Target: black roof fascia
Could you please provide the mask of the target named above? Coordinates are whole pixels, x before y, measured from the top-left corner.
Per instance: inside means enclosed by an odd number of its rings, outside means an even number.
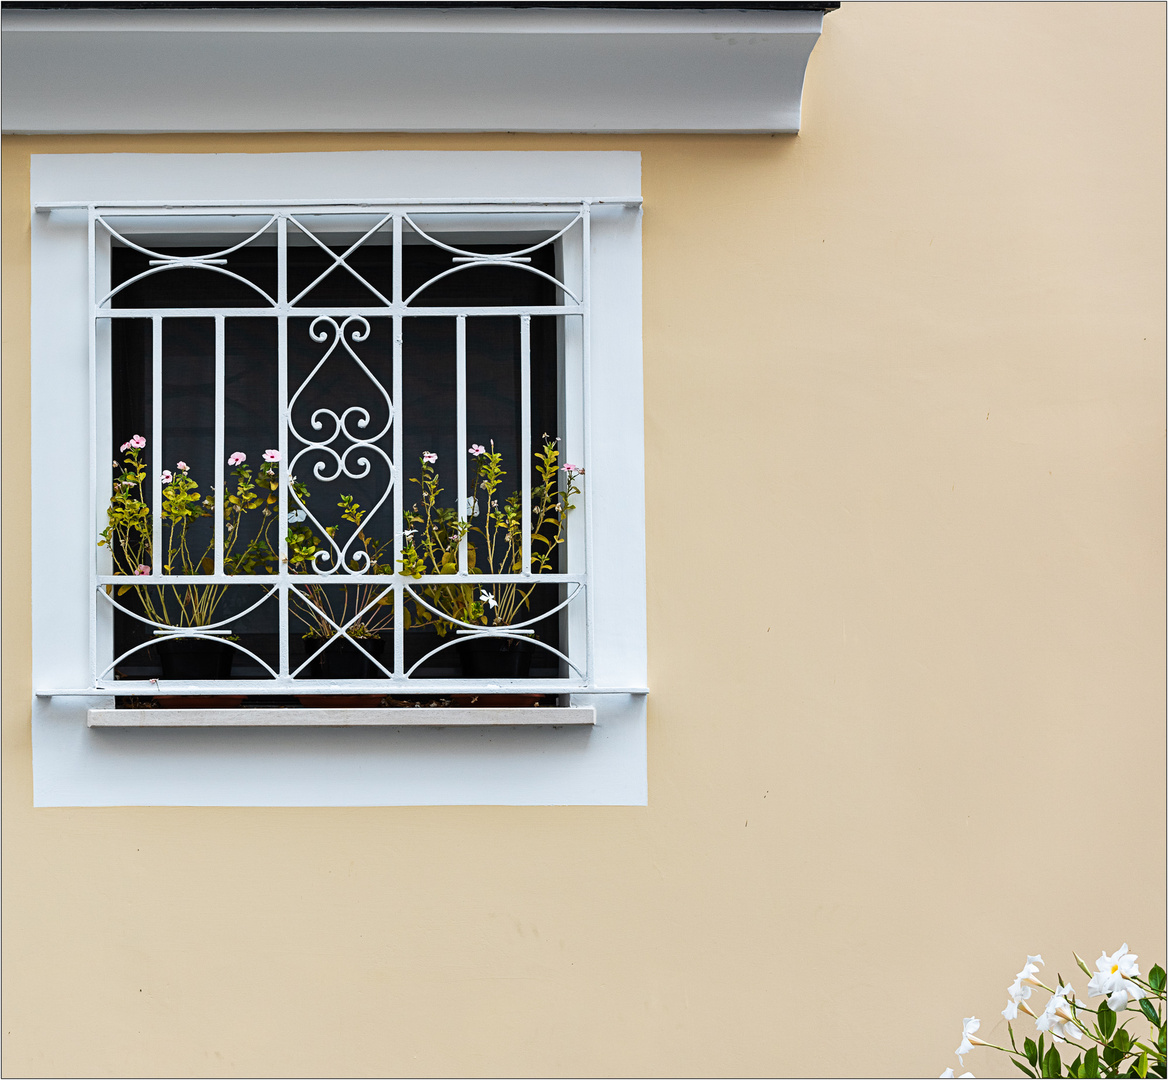
[[[495,8],[689,10],[798,10],[829,12],[839,8],[841,0],[107,0],[0,0],[0,9],[29,10],[83,10],[106,9],[130,10],[173,9],[268,9],[291,8],[301,9],[452,8]]]

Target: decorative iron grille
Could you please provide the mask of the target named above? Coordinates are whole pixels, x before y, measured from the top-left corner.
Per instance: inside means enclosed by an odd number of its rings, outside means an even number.
[[[107,694],[230,694],[562,693],[593,689],[589,483],[589,256],[591,199],[561,201],[302,205],[126,205],[89,207],[92,518],[98,538],[91,569],[91,686]],[[506,455],[476,440],[474,346],[480,327],[511,348],[517,362],[484,391],[496,416],[516,413]],[[254,415],[273,417],[244,434],[258,441],[241,450],[240,421],[228,418],[229,369],[256,371],[270,361],[269,378],[242,384]],[[406,458],[419,434],[445,439],[452,452]],[[151,673],[152,658],[176,641],[188,643],[186,659]],[[451,332],[451,363],[419,344]],[[540,286],[518,296],[499,283],[523,278]],[[203,381],[185,397],[170,384],[188,377]],[[201,456],[207,475],[200,482],[185,459]],[[181,436],[205,426],[204,449]],[[210,658],[213,669],[192,677],[190,665]],[[112,527],[123,511],[138,523]],[[507,477],[490,486],[492,466]]]

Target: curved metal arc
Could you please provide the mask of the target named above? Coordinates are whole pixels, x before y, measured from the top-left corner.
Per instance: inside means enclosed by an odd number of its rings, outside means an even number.
[[[241,249],[264,233],[278,218],[274,213],[262,227],[246,239],[229,248],[190,258],[200,260],[215,258],[227,255]],[[100,214],[96,219],[110,234],[126,245],[142,253],[161,259],[176,259],[182,257],[170,256],[148,249],[129,240],[112,227]]]
[[[242,611],[219,622],[195,628],[182,628],[154,621],[137,614],[121,605],[107,592],[105,585],[99,585],[97,592],[117,610],[146,625],[165,631],[191,629],[198,631],[208,631],[222,628],[250,613],[278,592],[278,588],[275,584],[257,601]],[[178,588],[183,586],[155,586]],[[220,583],[219,587],[230,587]],[[131,586],[135,587],[148,587],[146,586]]]
[[[223,267],[197,262],[180,262],[176,261],[153,267],[128,279],[110,291],[98,302],[98,306],[104,305],[122,290],[146,277],[171,270],[183,268],[204,269],[225,275],[246,284],[261,295],[275,308],[276,302],[266,291],[240,275]],[[212,313],[213,309],[208,308],[208,312]]]
[[[459,643],[486,638],[497,637],[502,637],[529,642],[552,653],[567,663],[582,678],[586,678],[585,673],[560,651],[536,638],[515,634],[494,632],[469,635],[446,642],[431,650],[412,665],[405,674],[405,678],[409,678],[419,666],[439,653]]]
[[[145,642],[128,650],[109,664],[101,673],[99,677],[103,678],[127,657],[137,652],[161,641],[175,640],[182,638],[207,640],[229,645],[251,657],[270,673],[273,678],[278,678],[278,673],[259,656],[237,643],[218,637],[205,634],[193,633],[177,633],[158,637],[153,641]]]
[[[341,326],[331,316],[321,315],[314,318],[309,327],[309,337],[319,343],[326,340],[326,332],[321,331],[319,337],[316,329],[319,323],[327,323],[333,327],[334,333],[332,342],[289,400],[286,411],[289,431],[299,442],[310,445],[328,445],[339,433],[339,427],[332,437],[324,443],[313,444],[311,440],[301,435],[296,427],[293,415],[295,405],[301,394],[335,350],[341,338]],[[313,415],[313,423],[319,413],[318,409]]]
[[[293,222],[299,230],[311,239],[335,261],[294,298],[289,302],[289,306],[293,306],[297,303],[340,265],[342,265],[380,300],[387,306],[391,306],[392,302],[347,263],[347,258],[371,236],[393,218],[392,212],[384,217],[371,229],[339,257],[296,217],[289,214],[289,220]]]
[[[393,677],[392,671],[383,665],[365,649],[359,645],[359,640],[351,637],[347,632],[365,613],[378,604],[382,597],[392,591],[393,586],[389,585],[382,589],[373,600],[354,614],[353,618],[341,626],[299,589],[293,585],[290,589],[304,602],[320,614],[338,633],[332,636],[334,641],[341,636],[360,647],[363,653],[391,678]],[[300,673],[311,661],[311,657],[307,657],[305,661],[291,673],[292,677]],[[316,652],[318,654],[333,643],[331,641]]]
[[[471,624],[455,618],[435,607],[414,592],[414,587],[406,583],[405,590],[414,601],[445,621],[453,625],[479,633],[489,633],[492,631],[483,631],[482,626]],[[523,629],[543,620],[565,608],[581,591],[584,586],[580,583],[573,583],[576,587],[565,599],[544,613],[533,617],[523,622],[507,624],[508,629]],[[474,585],[474,582],[460,581],[451,583],[451,587],[459,585]],[[526,584],[526,581],[515,581],[516,585]],[[537,579],[530,584],[539,584]],[[442,587],[437,584],[427,587]]]
[[[370,380],[381,394],[387,408],[387,419],[382,429],[375,435],[366,436],[364,440],[359,440],[346,430],[346,434],[353,441],[374,442],[383,437],[390,429],[393,423],[395,412],[393,401],[381,382],[372,373],[345,338],[344,329],[352,319],[360,319],[365,328],[365,333],[359,337],[354,335],[354,341],[361,342],[367,340],[371,331],[368,321],[359,316],[349,316],[342,325],[340,339],[342,345],[362,371]],[[346,415],[355,407],[345,410]],[[368,413],[364,422],[368,421]],[[364,425],[359,423],[359,427]]]
[[[417,234],[436,246],[458,255],[479,258],[491,258],[481,253],[455,247],[439,240],[427,233],[416,224],[407,212],[403,218]],[[514,258],[539,250],[558,239],[562,236],[578,222],[582,220],[583,212],[577,212],[576,216],[560,230],[546,239],[532,246],[504,254],[504,258]]]
[[[491,266],[513,267],[539,276],[551,282],[561,289],[578,304],[582,301],[568,286],[553,276],[528,264],[504,260],[494,260],[483,258],[470,262],[458,264],[434,276],[420,286],[403,302],[407,306],[422,292],[438,281],[453,274],[476,267]]]

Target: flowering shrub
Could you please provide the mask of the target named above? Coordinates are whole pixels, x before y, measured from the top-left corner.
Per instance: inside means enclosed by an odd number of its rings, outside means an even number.
[[[1008,1001],[1002,1014],[1008,1022],[1010,1049],[977,1038],[980,1022],[975,1016],[963,1020],[962,1040],[955,1053],[964,1065],[964,1055],[981,1045],[1006,1053],[1020,1071],[1029,1077],[1165,1077],[1166,1058],[1165,1035],[1165,971],[1159,965],[1152,967],[1145,980],[1140,974],[1136,955],[1129,953],[1125,942],[1114,954],[1101,954],[1093,973],[1076,953],[1077,966],[1088,976],[1087,998],[1102,998],[1094,1008],[1079,1001],[1072,986],[1057,976],[1053,990],[1038,977],[1041,955],[1029,956],[1007,991]],[[1039,1039],[1024,1038],[1022,1051],[1018,1050],[1012,1026],[1020,1011],[1033,1018]],[[1030,1003],[1036,988],[1051,994],[1041,1013],[1036,1013]],[[1059,1044],[1076,1047],[1077,1053],[1064,1072]],[[953,1069],[947,1069],[941,1077],[954,1077]],[[1141,1029],[1146,1021],[1150,1031],[1145,1035]]]
[[[506,474],[493,442],[490,449],[475,443],[467,450],[473,461],[474,473],[464,521],[454,508],[437,505],[443,492],[435,468],[438,454],[428,451],[421,455],[422,477],[410,479],[421,486],[422,500],[405,513],[409,528],[403,532],[401,573],[417,578],[430,574],[456,574],[459,548],[464,538],[478,537],[479,542],[466,545],[469,573],[503,574],[523,572],[523,510],[520,491],[512,492],[501,505],[496,496]],[[531,488],[531,571],[538,574],[553,568],[553,554],[564,541],[567,516],[575,507],[571,499],[582,492],[577,482],[585,470],[574,465],[560,465],[557,441],[544,436],[541,448],[534,451],[537,482]],[[429,603],[462,622],[501,626],[511,625],[528,605],[534,586],[510,582],[426,587],[422,591]],[[450,626],[422,605],[415,605],[413,621],[419,624],[434,623],[441,636]],[[485,555],[485,567],[478,565],[480,548]],[[558,473],[564,473],[564,483],[558,481]]]
[[[148,576],[158,572],[157,558],[161,558],[161,573],[194,576],[214,572],[214,537],[202,548],[192,548],[191,524],[214,513],[214,495],[202,496],[186,462],[178,461],[174,472],[163,470],[161,519],[165,551],[154,553],[151,512],[146,500],[147,467],[140,457],[147,440],[137,434],[121,446],[123,460],[112,465],[121,472],[115,477],[105,526],[97,543],[110,549],[115,575]],[[229,574],[274,573],[276,557],[269,538],[278,491],[278,452],[267,451],[276,457],[266,460],[256,475],[246,464],[246,454],[235,451],[227,461],[233,467],[234,491],[228,484],[224,509],[224,571]],[[210,624],[228,586],[184,584],[154,586],[118,585],[117,596],[134,590],[147,617],[157,623],[177,627],[196,627]],[[262,513],[257,535],[241,545],[242,525],[246,514],[258,510]]]

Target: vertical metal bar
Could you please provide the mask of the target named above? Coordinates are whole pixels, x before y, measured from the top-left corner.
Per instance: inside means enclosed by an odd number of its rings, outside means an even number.
[[[586,484],[584,495],[585,527],[585,597],[587,626],[586,637],[586,682],[591,685],[595,679],[595,634],[594,601],[592,582],[593,538],[593,523],[591,487],[596,480],[592,471],[591,406],[591,381],[590,358],[591,349],[590,218],[591,201],[585,200],[582,206],[582,334],[582,372],[584,447],[584,464]]]
[[[394,653],[392,669],[395,676],[400,677],[406,670],[404,652],[404,624],[405,604],[404,583],[399,572],[403,544],[401,534],[404,524],[403,458],[404,452],[404,440],[402,424],[403,380],[403,317],[399,310],[393,316],[392,396],[393,418],[393,463],[391,475],[394,488]],[[401,305],[403,289],[402,214],[395,211],[393,218],[393,287],[392,298],[395,306]]]
[[[162,445],[163,405],[163,329],[161,316],[152,316],[152,407],[151,452],[148,456],[151,473],[152,511],[152,574],[162,573],[165,562],[162,535],[162,492],[161,473],[163,468]]]
[[[215,425],[214,447],[215,451],[215,492],[214,549],[214,573],[221,576],[224,572],[224,523],[227,498],[224,470],[225,438],[225,316],[215,315],[214,393]]]
[[[95,528],[95,533],[101,531],[102,523],[97,520],[97,504],[96,500],[98,459],[97,446],[97,373],[96,350],[97,296],[96,267],[96,213],[91,205],[88,211],[88,262],[89,316],[88,339],[89,349],[88,366],[89,388],[90,468],[89,517]],[[90,607],[90,647],[89,651],[90,671],[90,686],[95,686],[98,671],[97,652],[97,599],[98,549],[94,543],[90,567],[89,603]]]
[[[287,214],[279,214],[277,221],[277,298],[278,436],[279,464],[277,517],[278,549],[277,571],[278,575],[279,665],[278,670],[281,678],[288,678],[290,671],[289,642],[289,587],[287,557],[289,459],[287,404],[288,400],[287,347],[288,318],[287,309]]]
[[[466,315],[458,315],[456,319],[456,388],[457,410],[457,505],[458,519],[461,524],[467,520],[467,433],[466,344]],[[459,544],[458,569],[460,574],[468,574],[468,543],[465,535]]]
[[[531,494],[531,465],[532,457],[531,434],[531,398],[530,315],[522,315],[520,319],[521,410],[521,436],[520,440],[521,472],[522,554],[522,571],[525,576],[531,574],[531,519],[532,515]]]

